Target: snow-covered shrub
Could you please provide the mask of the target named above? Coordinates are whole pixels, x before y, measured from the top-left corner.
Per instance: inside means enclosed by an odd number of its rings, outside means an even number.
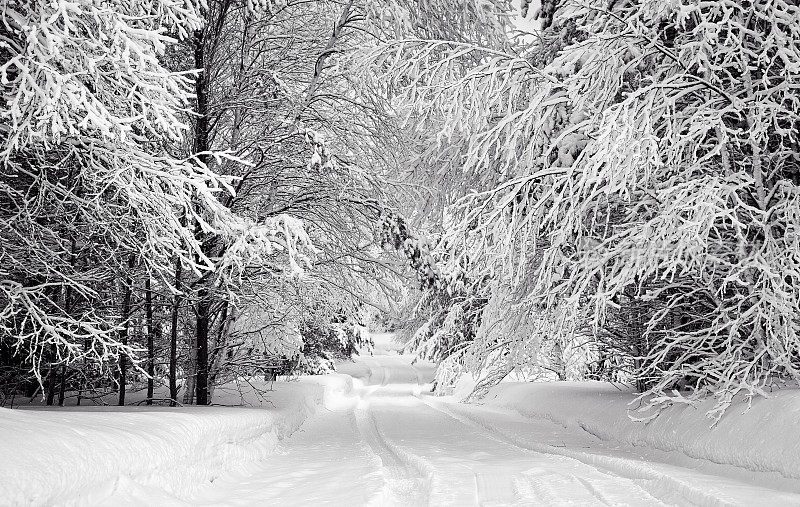
[[[306,358],[317,357],[329,359],[348,359],[358,352],[360,347],[369,346],[371,342],[369,336],[362,332],[356,324],[347,321],[341,322],[327,322],[304,320],[300,329],[302,340],[302,353]]]
[[[297,372],[298,373],[309,375],[323,375],[336,372],[336,370],[333,358],[327,357],[324,355],[318,355],[303,357],[298,367]]]

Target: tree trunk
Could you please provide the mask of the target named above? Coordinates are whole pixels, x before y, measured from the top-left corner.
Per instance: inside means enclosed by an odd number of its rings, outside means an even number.
[[[52,344],[51,349],[52,360],[48,374],[48,381],[46,397],[46,405],[51,406],[54,404],[58,366],[56,363],[57,352],[56,354],[56,346]]]
[[[217,377],[225,363],[228,347],[227,341],[230,330],[230,325],[234,317],[234,310],[232,309],[229,316],[229,304],[227,300],[223,302],[223,304],[217,336],[213,351],[210,355],[209,362],[209,384],[208,388],[209,398],[213,398],[214,388],[216,384]]]
[[[58,403],[59,406],[64,406],[65,398],[65,394],[67,373],[67,369],[66,365],[62,365],[61,369],[59,394]]]
[[[197,405],[206,405],[209,403],[208,392],[208,339],[210,323],[210,309],[211,303],[208,289],[204,288],[199,291],[199,300],[197,304],[196,350],[196,401]]]
[[[130,253],[128,261],[128,271],[126,274],[122,310],[123,329],[121,332],[121,337],[120,342],[124,345],[128,345],[128,338],[130,323],[132,284],[131,272],[135,264],[135,257]],[[125,402],[126,386],[127,358],[124,353],[120,355],[119,364],[119,391],[118,406],[124,406]]]
[[[195,391],[197,375],[196,356],[196,341],[193,334],[192,336],[187,337],[187,345],[188,355],[185,367],[185,378],[183,398],[183,404],[188,405],[194,403],[195,397]]]
[[[147,396],[146,405],[152,405],[153,395],[154,395],[155,355],[154,345],[155,341],[155,335],[157,331],[154,326],[153,317],[152,296],[151,279],[149,275],[145,280],[145,306],[147,333],[147,371],[148,375],[147,386]]]
[[[173,297],[171,316],[170,344],[169,363],[169,380],[170,406],[176,406],[178,394],[177,381],[177,346],[178,324],[179,310],[181,298],[179,293]],[[180,290],[182,271],[182,267],[180,259],[176,260],[174,283],[176,290]]]
[[[210,321],[210,310],[211,304],[209,290],[203,281],[204,286],[200,288],[196,308],[196,323],[195,342],[196,374],[195,378],[196,392],[196,404],[201,405],[208,405],[208,341]],[[197,116],[194,135],[194,149],[197,154],[198,161],[204,164],[208,162],[209,138],[209,128],[207,87],[208,81],[206,71],[195,75],[195,93],[197,101]],[[206,70],[205,53],[205,43],[203,30],[195,30],[194,35],[194,50],[195,68]]]
[[[58,405],[63,407],[65,399],[66,382],[67,374],[67,366],[65,363],[61,368],[59,395]],[[63,292],[64,296],[63,305],[64,311],[66,315],[71,315],[72,291],[72,287],[68,285]],[[76,242],[74,236],[70,243],[70,267],[74,267],[76,260],[75,256],[76,248]]]

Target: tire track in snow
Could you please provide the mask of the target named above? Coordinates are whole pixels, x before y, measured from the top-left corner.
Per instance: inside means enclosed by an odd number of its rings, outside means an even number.
[[[666,503],[689,503],[693,505],[710,505],[717,506],[736,505],[711,493],[705,488],[680,480],[640,462],[618,457],[607,456],[551,446],[546,444],[537,444],[526,441],[515,435],[491,426],[480,418],[459,414],[440,404],[436,404],[425,399],[421,396],[416,396],[422,403],[464,424],[479,430],[499,441],[527,451],[569,458],[591,467],[603,473],[610,474],[629,480],[654,499]],[[596,494],[601,490],[591,485]],[[596,496],[598,500],[606,504],[606,500]]]
[[[369,408],[369,402],[364,401],[354,411],[356,425],[362,437],[372,451],[381,461],[384,479],[384,488],[380,498],[376,499],[377,505],[428,505],[433,473],[432,468],[419,457],[408,452],[389,441],[381,432],[374,417]]]
[[[467,465],[461,465],[470,470],[474,479],[475,497],[475,502],[481,506],[518,504],[521,497],[518,490],[515,485],[512,477],[508,476],[504,471],[477,470]],[[421,388],[423,384],[421,378],[420,373],[414,365],[410,363],[410,367],[414,374],[416,386],[413,391],[414,397],[431,408],[421,397]],[[452,419],[448,414],[443,414],[449,418]]]
[[[621,505],[620,501],[609,499],[603,491],[590,481],[580,476],[541,468],[529,470],[514,478],[514,487],[520,496],[526,498],[528,502],[534,501],[539,505],[555,506],[560,505]],[[569,496],[565,496],[564,492],[569,492]]]
[[[416,367],[412,364],[409,365],[415,376],[415,381],[417,386],[421,386],[422,384],[419,372]]]
[[[385,387],[388,385],[391,375],[391,371],[388,367],[384,366],[381,366],[383,377],[381,384],[381,387]]]
[[[376,387],[386,387],[389,383],[391,376],[390,370],[388,367],[381,365],[378,361],[373,360],[365,362],[369,368],[369,373],[367,377],[369,380],[369,384]],[[380,381],[376,381],[376,378],[380,372]]]
[[[477,463],[473,466],[463,465],[473,473],[475,487],[475,503],[482,506],[515,505],[521,504],[548,505],[630,505],[620,501],[609,501],[603,490],[602,484],[597,484],[570,471],[558,470],[552,467],[549,456],[547,464],[532,462],[528,469],[511,474],[506,467],[497,468],[487,463]],[[423,405],[461,426],[465,427],[486,439],[523,452],[526,456],[532,453],[541,455],[546,454],[526,449],[497,437],[484,428],[436,406],[419,396],[415,396]],[[630,486],[641,491],[640,499],[631,505],[654,504],[662,504],[658,500],[632,482]],[[615,478],[609,477],[608,483],[616,483]],[[566,458],[558,457],[566,462],[571,461]],[[579,463],[580,467],[586,467],[584,463]]]
[[[521,495],[515,484],[515,476],[509,475],[506,470],[500,470],[494,471],[484,468],[479,471],[469,467],[472,471],[475,484],[475,502],[480,506],[489,506],[519,504],[525,497]]]

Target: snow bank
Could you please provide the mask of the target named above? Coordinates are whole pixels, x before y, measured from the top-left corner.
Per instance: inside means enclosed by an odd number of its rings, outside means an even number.
[[[298,382],[275,382],[275,392],[269,398],[274,406],[262,408],[222,407],[74,407],[36,410],[0,409],[0,498],[5,505],[98,503],[120,494],[128,498],[146,490],[148,498],[174,499],[187,498],[202,485],[226,472],[242,468],[249,463],[266,457],[273,452],[278,441],[296,431],[319,407],[344,402],[353,389],[352,379],[341,374],[322,377],[305,378]]]
[[[549,383],[503,383],[492,388],[483,401],[487,405],[511,409],[525,416],[550,420],[567,428],[576,427],[586,431],[603,440],[670,451],[678,451],[688,456],[762,472],[776,472],[789,479],[800,479],[800,390],[777,391],[769,399],[755,398],[749,411],[746,402],[734,403],[715,427],[710,427],[711,422],[705,415],[714,405],[712,400],[695,407],[684,405],[670,407],[649,423],[632,422],[628,416],[628,410],[637,408],[628,404],[636,397],[632,392],[602,382],[553,382]]]

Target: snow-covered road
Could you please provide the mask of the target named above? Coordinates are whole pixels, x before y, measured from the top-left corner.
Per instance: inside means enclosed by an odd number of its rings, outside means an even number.
[[[732,505],[800,505],[800,498],[791,486],[775,489],[761,488],[759,477],[747,477],[729,467],[709,468],[698,460],[661,459],[652,453],[606,445],[584,432],[569,431],[548,421],[529,419],[513,413],[482,407],[458,405],[429,395],[424,387],[432,378],[432,367],[412,364],[407,356],[388,354],[369,357],[339,368],[356,379],[354,393],[308,420],[302,429],[282,443],[278,454],[254,467],[221,477],[201,492],[193,503],[240,505],[578,505]]]

